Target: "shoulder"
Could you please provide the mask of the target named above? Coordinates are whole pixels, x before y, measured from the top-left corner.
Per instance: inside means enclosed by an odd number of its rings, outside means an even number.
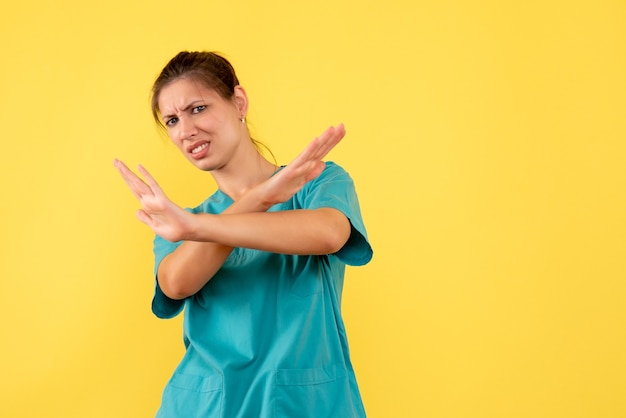
[[[353,200],[355,196],[355,189],[353,180],[345,169],[331,160],[325,163],[325,168],[319,176],[305,184],[292,198],[295,208],[305,208],[309,209],[329,206],[333,207],[338,204],[342,205]]]
[[[343,167],[336,163],[332,161],[326,161],[325,164],[326,166],[324,172],[333,173],[343,173],[348,174],[346,170]]]
[[[336,163],[332,161],[325,162],[325,168],[319,176],[312,181],[315,182],[338,181],[345,180],[352,181],[352,180],[349,174],[343,167]]]

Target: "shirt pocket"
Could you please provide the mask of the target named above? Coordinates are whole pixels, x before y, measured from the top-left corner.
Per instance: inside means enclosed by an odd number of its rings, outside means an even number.
[[[222,375],[217,373],[207,376],[201,376],[179,373],[175,373],[168,383],[164,391],[161,406],[156,416],[158,418],[172,418],[176,417],[185,418],[195,418],[222,417],[222,407],[223,379]]]
[[[360,396],[356,393],[356,400],[352,391],[348,372],[344,366],[304,369],[277,369],[275,384],[276,418],[296,417],[301,418],[318,418],[322,417],[335,418],[343,418],[364,417]]]

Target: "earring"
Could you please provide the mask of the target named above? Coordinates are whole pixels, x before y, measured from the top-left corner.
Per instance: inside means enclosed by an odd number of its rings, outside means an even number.
[[[245,116],[242,116],[241,121],[242,124],[245,124]]]

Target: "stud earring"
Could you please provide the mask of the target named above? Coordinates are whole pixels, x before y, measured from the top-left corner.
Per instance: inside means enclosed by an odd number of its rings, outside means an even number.
[[[242,124],[245,124],[245,116],[242,116],[241,121]]]

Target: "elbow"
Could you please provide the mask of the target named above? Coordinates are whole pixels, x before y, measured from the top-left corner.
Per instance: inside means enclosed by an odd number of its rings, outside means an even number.
[[[160,288],[164,295],[171,299],[176,300],[181,300],[186,298],[192,295],[181,285],[174,282],[157,277],[158,282]]]
[[[159,268],[157,279],[159,286],[164,295],[173,300],[181,300],[193,295],[196,292],[191,290],[187,284],[180,280],[176,280],[176,275],[170,275],[165,269]]]
[[[349,233],[347,236],[335,234],[332,238],[328,240],[327,245],[327,250],[325,253],[329,254],[333,254],[339,252],[347,242],[349,237]]]
[[[349,220],[343,214],[340,218],[336,218],[336,220],[328,225],[327,226],[324,242],[324,249],[322,252],[325,254],[333,254],[341,250],[348,240],[351,233],[351,226]]]
[[[159,265],[157,271],[157,281],[162,293],[170,299],[181,300],[194,295],[208,282],[216,271],[209,270],[206,265],[194,261],[193,257],[186,257],[176,256],[172,253],[164,258]]]

